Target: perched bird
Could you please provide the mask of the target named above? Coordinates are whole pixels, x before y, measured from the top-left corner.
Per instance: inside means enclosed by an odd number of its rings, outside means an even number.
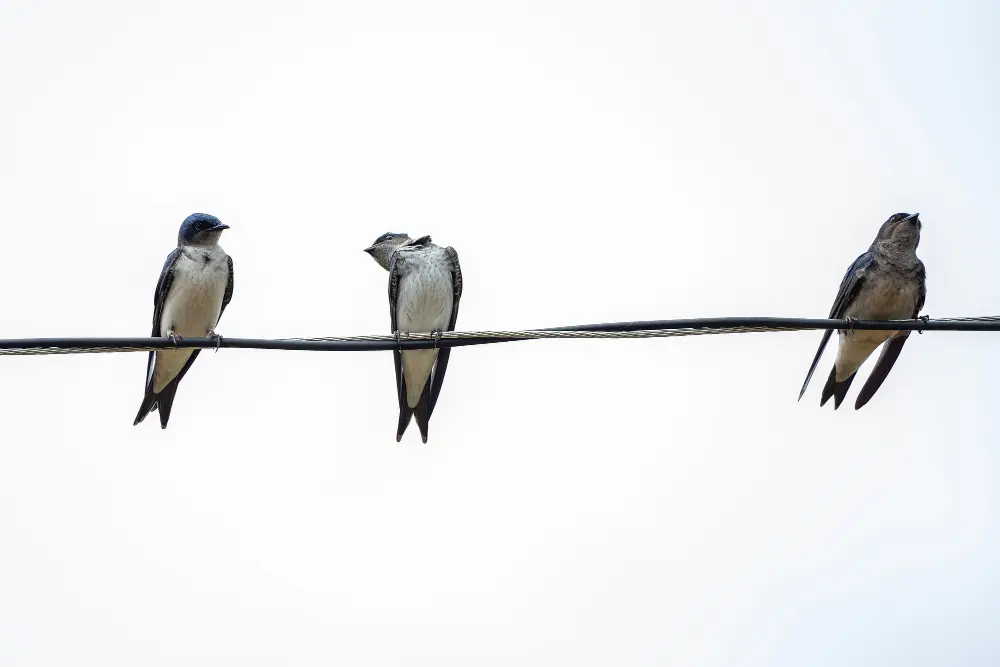
[[[165,337],[175,342],[185,337],[218,337],[214,330],[233,295],[233,261],[218,244],[222,231],[230,227],[212,215],[196,213],[187,217],[180,226],[177,247],[167,257],[154,292],[152,337]],[[151,411],[159,410],[160,427],[166,429],[178,385],[198,356],[200,350],[182,349],[172,350],[166,349],[149,353],[144,397],[134,422],[138,425]]]
[[[868,320],[916,319],[924,304],[926,295],[926,277],[924,265],[916,255],[921,229],[919,214],[896,213],[884,222],[869,250],[857,258],[846,272],[829,315],[829,319]],[[859,368],[878,346],[887,341],[870,376],[856,399],[855,409],[860,409],[872,398],[890,372],[906,341],[910,331],[872,330],[840,330],[838,355],[822,393],[821,407],[833,396],[835,409],[841,404]],[[826,330],[799,395],[801,400],[832,332]]]
[[[452,247],[442,248],[432,243],[430,235],[415,240],[403,233],[385,233],[364,250],[389,272],[389,298],[391,326],[397,337],[413,332],[436,333],[455,329],[463,283],[457,252]],[[436,349],[393,351],[399,409],[399,416],[396,440],[400,441],[413,415],[416,419],[423,442],[427,442],[429,421],[439,396],[447,368],[451,350],[447,347]]]

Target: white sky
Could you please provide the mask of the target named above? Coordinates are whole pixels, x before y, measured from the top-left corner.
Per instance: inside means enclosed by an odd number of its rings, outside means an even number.
[[[676,340],[515,343],[455,351],[426,446],[414,426],[395,444],[396,407],[391,355],[233,351],[204,353],[181,385],[169,429],[131,424],[142,395],[145,354],[2,359],[0,374],[0,665],[151,665],[985,665],[1000,662],[1000,522],[998,516],[997,334],[930,333],[912,338],[886,384],[863,411],[819,409],[819,392],[833,358],[828,352],[804,401],[794,400],[821,334],[787,333]],[[458,328],[476,330],[654,318],[738,315],[825,316],[844,270],[896,210],[921,212],[930,316],[999,314],[996,191],[1000,70],[997,7],[984,3],[839,2],[837,10],[794,3],[534,2],[131,3],[10,2],[0,5],[0,170],[4,206],[0,337],[148,334],[155,281],[182,219],[195,210],[217,215],[232,227],[222,239],[237,268],[235,296],[218,329],[224,336],[277,337],[387,332],[386,274],[361,250],[385,230],[428,235],[459,250],[466,282]]]

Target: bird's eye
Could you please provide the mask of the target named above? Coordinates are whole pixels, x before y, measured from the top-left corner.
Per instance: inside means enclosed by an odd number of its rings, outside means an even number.
[[[204,222],[199,222],[194,225],[194,226],[197,231],[203,231],[207,229],[208,227],[208,223]]]

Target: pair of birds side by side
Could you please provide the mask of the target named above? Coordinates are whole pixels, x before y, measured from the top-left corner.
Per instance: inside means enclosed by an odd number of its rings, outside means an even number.
[[[232,298],[234,280],[233,261],[218,244],[222,232],[229,227],[214,216],[197,213],[187,217],[180,226],[177,247],[167,256],[155,289],[152,336],[167,338],[175,342],[185,337],[206,337],[218,339],[215,328]],[[414,332],[438,334],[455,329],[463,282],[457,251],[450,247],[442,248],[432,243],[430,235],[414,239],[403,233],[382,234],[366,251],[389,273],[389,300],[392,331],[398,336]],[[399,412],[396,440],[400,441],[411,419],[416,419],[423,443],[427,442],[429,421],[438,400],[450,357],[450,348],[393,351]],[[158,411],[161,428],[167,427],[177,387],[200,353],[197,349],[166,349],[149,353],[144,396],[133,425],[138,425],[150,412]]]
[[[233,295],[233,261],[217,243],[227,226],[214,216],[199,213],[186,217],[179,230],[177,247],[168,255],[154,292],[153,337],[164,337],[176,342],[184,337],[218,337],[214,330]],[[388,288],[391,329],[398,337],[413,332],[438,334],[455,329],[463,284],[458,254],[453,248],[436,246],[429,235],[414,239],[403,233],[385,233],[365,250],[389,275]],[[883,223],[870,248],[856,259],[846,271],[828,318],[832,319],[863,320],[917,319],[926,297],[926,272],[916,253],[921,229],[919,214],[896,213]],[[856,399],[855,410],[868,403],[885,380],[906,342],[909,331],[850,330],[838,330],[838,355],[822,392],[821,407],[833,396],[835,410],[841,405],[859,368],[879,346],[885,344],[873,370]],[[416,420],[423,443],[427,442],[429,421],[438,400],[450,357],[450,347],[430,349],[393,351],[399,414],[396,439],[399,443],[412,418]],[[151,411],[158,411],[161,428],[167,427],[177,387],[199,354],[199,350],[167,349],[149,353],[144,396],[134,424],[140,424]],[[827,330],[822,339],[799,394],[801,400],[833,332]]]

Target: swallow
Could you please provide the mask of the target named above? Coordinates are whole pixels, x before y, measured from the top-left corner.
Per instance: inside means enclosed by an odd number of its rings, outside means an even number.
[[[433,333],[438,336],[444,331],[454,331],[463,287],[462,275],[458,255],[454,248],[436,246],[429,235],[414,239],[403,233],[385,233],[365,250],[377,263],[389,272],[389,299],[391,328],[397,339],[412,332]],[[437,349],[393,351],[399,413],[396,441],[400,441],[412,417],[416,420],[423,443],[427,442],[429,421],[438,400],[452,349],[446,347]]]
[[[828,319],[865,320],[891,320],[916,319],[924,304],[926,296],[926,274],[924,265],[916,254],[922,225],[918,214],[896,213],[883,223],[869,249],[851,264],[842,281]],[[839,344],[837,358],[822,392],[821,407],[833,396],[835,409],[839,408],[859,368],[880,345],[885,344],[873,370],[856,399],[855,409],[859,409],[868,403],[883,383],[896,361],[909,335],[910,331],[852,330],[838,330]],[[824,334],[799,394],[799,400],[803,396],[832,333],[828,329]]]
[[[167,338],[175,342],[185,337],[207,337],[219,339],[214,330],[233,295],[233,260],[218,244],[222,232],[230,227],[212,215],[197,213],[187,217],[180,226],[176,248],[167,256],[155,289],[152,336]],[[177,387],[200,353],[198,349],[166,349],[148,353],[145,393],[134,422],[137,426],[150,412],[158,410],[161,429],[167,427]]]

